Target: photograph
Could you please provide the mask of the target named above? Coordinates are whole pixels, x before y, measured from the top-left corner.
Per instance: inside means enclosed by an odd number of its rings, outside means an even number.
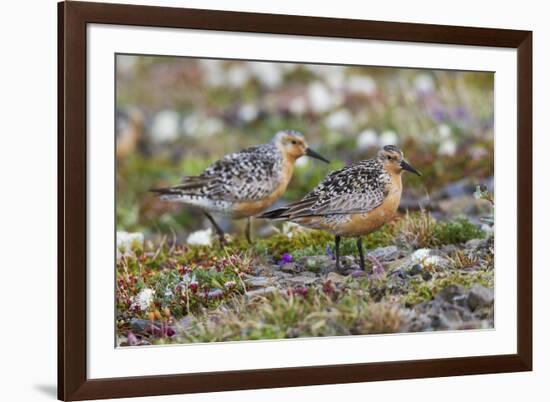
[[[325,337],[421,333],[439,331],[486,331],[494,329],[494,205],[494,72],[405,68],[394,66],[339,65],[116,53],[115,58],[115,199],[116,235],[114,340],[116,347],[127,347]]]

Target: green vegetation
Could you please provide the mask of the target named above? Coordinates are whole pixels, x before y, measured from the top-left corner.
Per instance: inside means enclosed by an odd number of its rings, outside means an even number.
[[[223,249],[218,247],[169,245],[165,242],[157,247],[147,241],[144,248],[136,246],[117,262],[117,325],[120,334],[131,334],[150,343],[195,342],[253,339],[275,339],[279,338],[397,332],[402,327],[401,308],[413,306],[433,299],[441,290],[450,285],[460,285],[468,289],[477,283],[487,287],[493,287],[492,253],[481,256],[460,249],[448,258],[448,268],[426,265],[423,271],[430,277],[416,276],[405,282],[396,282],[397,277],[390,273],[384,278],[374,281],[367,278],[355,279],[336,274],[322,275],[318,264],[305,260],[303,270],[321,277],[317,285],[281,288],[253,297],[244,297],[248,290],[247,279],[253,278],[255,267],[266,266],[271,271],[279,269],[286,255],[291,257],[289,261],[302,261],[301,257],[330,254],[333,237],[325,232],[305,230],[293,226],[284,227],[281,233],[258,240],[252,249],[241,236],[234,239]],[[470,239],[483,237],[481,232],[462,218],[448,222],[436,222],[426,211],[407,215],[364,238],[368,248],[384,247],[409,238],[417,231],[422,245],[434,247],[463,243]],[[185,317],[189,320],[184,330],[176,337],[163,333],[132,328],[133,320],[147,320],[155,328],[163,322],[167,329]],[[356,255],[355,239],[344,239],[341,249],[342,255]],[[145,291],[151,295],[139,306],[140,295]]]

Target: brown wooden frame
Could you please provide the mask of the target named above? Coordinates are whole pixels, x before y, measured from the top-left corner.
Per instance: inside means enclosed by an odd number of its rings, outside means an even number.
[[[527,371],[532,369],[532,31],[527,31],[372,21],[158,7],[79,2],[58,3],[58,399],[75,400],[295,386],[491,373]],[[517,289],[518,305],[517,354],[506,355],[305,367],[120,378],[88,379],[86,372],[86,269],[87,265],[86,180],[86,26],[90,23],[196,29],[400,41],[499,47],[517,49],[517,101],[518,123],[517,129],[518,187],[517,203],[518,243]]]

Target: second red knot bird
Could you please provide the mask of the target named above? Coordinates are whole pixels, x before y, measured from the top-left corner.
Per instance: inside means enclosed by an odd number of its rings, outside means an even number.
[[[270,211],[258,216],[258,218],[285,220],[291,221],[310,228],[329,231],[335,235],[335,246],[336,266],[339,267],[339,245],[342,236],[357,238],[357,247],[359,252],[361,269],[365,269],[362,241],[360,236],[373,232],[394,217],[400,202],[402,191],[401,173],[405,170],[420,175],[404,158],[401,150],[395,146],[389,145],[383,147],[374,158],[358,162],[331,173],[313,190],[300,200],[285,207]],[[369,256],[371,260],[375,260],[374,256]]]
[[[255,146],[227,155],[212,164],[200,175],[184,177],[181,183],[170,187],[149,190],[159,194],[162,200],[177,202],[200,208],[216,230],[222,245],[224,244],[224,233],[210,213],[220,213],[233,219],[248,218],[245,232],[248,241],[251,242],[251,218],[271,206],[284,192],[293,175],[295,161],[305,155],[330,163],[329,161],[309,147],[303,135],[295,130],[284,130],[276,133],[270,143]]]

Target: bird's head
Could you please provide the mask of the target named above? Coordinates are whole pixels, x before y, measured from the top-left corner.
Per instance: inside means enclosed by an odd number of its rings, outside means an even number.
[[[293,130],[284,130],[279,132],[273,137],[273,142],[285,157],[287,157],[294,161],[300,157],[306,155],[323,161],[330,164],[330,161],[311,149],[308,145],[304,137],[300,132]]]
[[[397,147],[393,145],[386,145],[378,152],[377,156],[381,161],[387,171],[396,174],[400,174],[405,170],[416,174],[421,177],[421,173],[414,168],[404,159],[403,152]]]

